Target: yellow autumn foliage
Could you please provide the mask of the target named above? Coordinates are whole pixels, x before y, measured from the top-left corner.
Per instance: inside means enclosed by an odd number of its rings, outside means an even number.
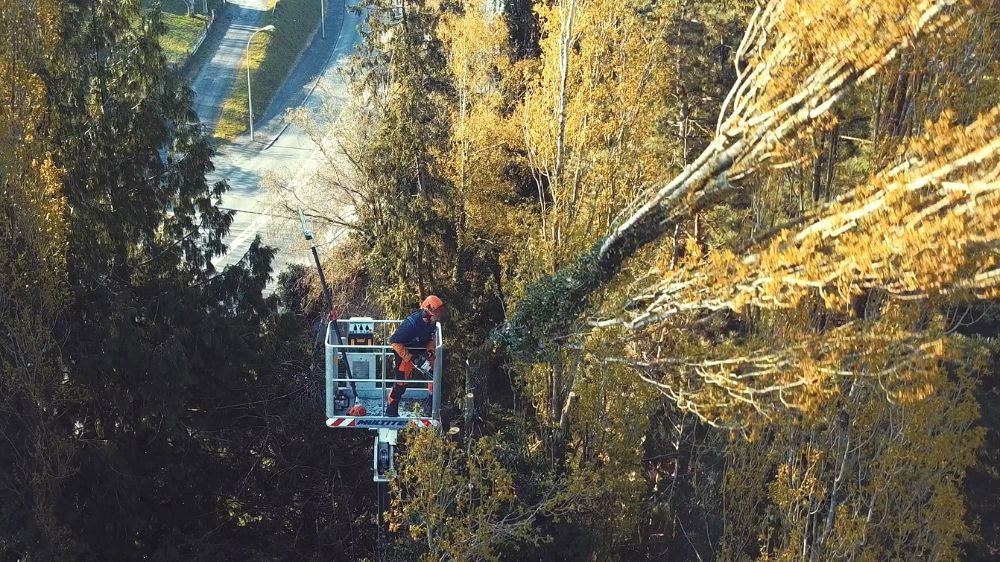
[[[669,102],[661,86],[675,80],[666,36],[659,31],[665,26],[672,7],[665,2],[649,14],[641,14],[629,3],[610,0],[570,0],[535,5],[541,29],[541,65],[537,73],[528,77],[523,108],[524,145],[538,188],[538,201],[541,220],[532,257],[541,271],[553,271],[612,229],[625,202],[633,200],[676,166],[653,140]]]
[[[994,297],[1000,280],[996,254],[988,250],[1000,242],[1000,185],[997,165],[1000,160],[1000,110],[995,109],[968,126],[951,123],[947,114],[942,122],[927,125],[927,132],[911,141],[896,166],[871,178],[868,182],[763,240],[755,241],[743,255],[723,247],[689,269],[662,271],[662,279],[648,293],[649,304],[629,322],[638,327],[685,310],[728,308],[738,312],[745,306],[780,309],[796,307],[804,297],[819,296],[827,307],[842,312],[860,292],[878,287],[901,299],[926,298],[944,295],[960,299]]]

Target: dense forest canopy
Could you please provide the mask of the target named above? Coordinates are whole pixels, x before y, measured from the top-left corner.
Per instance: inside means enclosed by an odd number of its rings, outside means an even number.
[[[1000,553],[1000,402],[997,395],[1000,210],[1000,5],[994,0],[625,0],[360,0],[365,42],[350,66],[351,106],[333,122],[310,124],[328,158],[317,182],[288,203],[349,234],[324,254],[338,310],[399,318],[433,292],[448,302],[445,390],[457,433],[404,432],[384,528],[370,471],[370,437],[324,428],[315,324],[326,315],[314,277],[301,267],[272,273],[273,250],[257,241],[235,267],[213,270],[233,216],[216,205],[227,184],[207,182],[215,149],[191,109],[191,91],[170,71],[158,42],[163,24],[134,1],[0,0],[0,48],[0,428],[0,560],[23,560],[991,560]]]

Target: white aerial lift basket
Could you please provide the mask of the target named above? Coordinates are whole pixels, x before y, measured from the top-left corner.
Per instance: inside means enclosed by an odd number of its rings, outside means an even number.
[[[395,356],[388,339],[403,320],[380,320],[364,317],[354,318],[332,321],[328,325],[325,341],[326,385],[326,425],[331,428],[364,429],[377,432],[373,457],[375,481],[386,482],[393,469],[393,452],[397,431],[411,424],[419,427],[440,428],[441,378],[443,355],[442,329],[440,323],[436,323],[434,333],[434,357],[432,375],[428,380],[416,376],[406,380],[396,378]],[[385,416],[389,393],[396,382],[407,383],[407,388],[398,408],[399,416]],[[355,405],[363,406],[364,415],[357,415]],[[414,353],[427,352],[425,347],[410,349]]]

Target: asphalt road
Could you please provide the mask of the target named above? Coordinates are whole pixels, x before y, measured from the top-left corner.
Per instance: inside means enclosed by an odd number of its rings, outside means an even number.
[[[209,180],[226,179],[232,189],[223,196],[221,207],[238,210],[226,241],[228,253],[212,261],[218,270],[241,260],[255,236],[260,235],[264,243],[279,249],[274,264],[275,275],[290,263],[307,263],[311,256],[303,247],[301,234],[290,228],[275,228],[275,221],[296,220],[287,210],[267,207],[260,182],[265,176],[274,175],[293,186],[308,184],[319,168],[321,160],[317,145],[303,129],[286,118],[286,110],[301,107],[312,117],[318,120],[331,111],[341,111],[348,101],[347,88],[339,70],[361,40],[357,27],[362,18],[347,12],[345,0],[328,0],[326,12],[326,39],[317,32],[267,110],[262,120],[255,125],[255,142],[246,134],[221,147],[214,161],[216,169]],[[218,43],[206,41],[206,47],[218,49],[200,69],[196,69],[192,82],[196,95],[196,107],[203,122],[213,125],[218,118],[218,110],[231,88],[237,72],[242,71],[242,55],[223,54],[231,50],[227,45],[239,43],[241,36],[244,49],[248,35],[245,28],[253,19],[255,5],[265,5],[266,1],[241,0],[238,6],[228,6],[227,11],[235,8],[230,26]]]
[[[192,80],[192,89],[195,93],[194,100],[195,109],[201,121],[213,130],[220,117],[222,105],[234,86],[238,72],[245,69],[242,64],[247,42],[254,30],[258,28],[267,4],[267,0],[229,0],[229,5],[225,7],[213,31],[202,46],[204,56],[210,55],[208,59],[200,68]]]

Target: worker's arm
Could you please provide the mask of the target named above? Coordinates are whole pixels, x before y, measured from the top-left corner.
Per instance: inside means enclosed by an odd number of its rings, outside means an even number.
[[[402,359],[398,367],[399,371],[405,375],[405,378],[409,378],[414,366],[413,362],[413,358],[403,343],[391,343],[391,347],[398,355]]]
[[[410,352],[406,348],[406,343],[410,342],[418,337],[417,328],[414,317],[410,316],[403,321],[389,339],[392,348],[404,361],[408,361],[412,359]]]
[[[391,347],[399,356],[404,362],[412,360],[412,356],[403,343],[391,343]]]

